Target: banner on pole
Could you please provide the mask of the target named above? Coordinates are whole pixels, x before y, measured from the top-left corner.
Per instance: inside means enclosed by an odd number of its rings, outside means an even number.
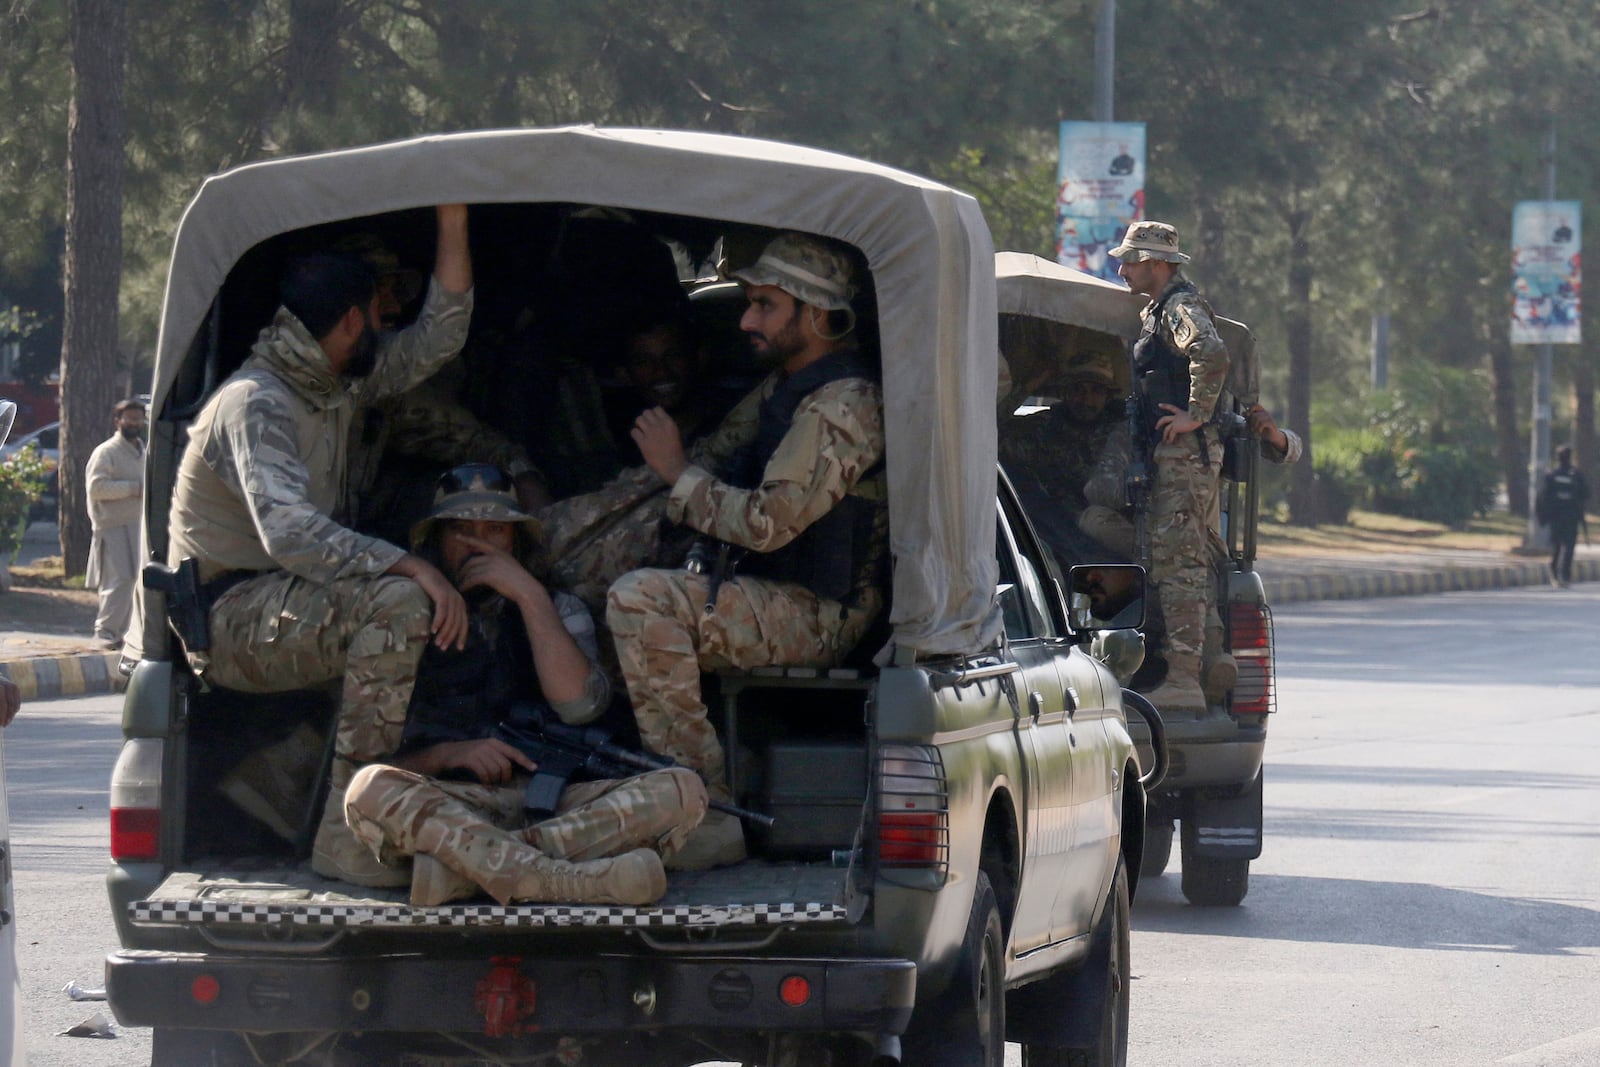
[[[1515,204],[1512,226],[1513,303],[1510,341],[1515,344],[1573,344],[1581,342],[1581,204],[1577,201],[1525,201]]]
[[[1057,236],[1056,261],[1118,283],[1117,264],[1106,253],[1120,241],[1132,223],[1143,219],[1145,191],[1145,123],[1061,122],[1056,204]]]

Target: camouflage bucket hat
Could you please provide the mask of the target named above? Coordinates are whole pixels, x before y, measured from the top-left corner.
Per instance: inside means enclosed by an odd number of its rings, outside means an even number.
[[[503,469],[493,464],[473,463],[458,466],[440,476],[429,514],[412,526],[410,539],[414,550],[428,543],[436,522],[443,520],[492,521],[520,524],[536,539],[543,531],[538,519],[520,510],[511,478]]]
[[[1120,260],[1138,262],[1153,259],[1176,263],[1189,263],[1190,257],[1179,250],[1179,238],[1176,228],[1166,223],[1146,221],[1132,224],[1128,229],[1121,243],[1109,251],[1109,255]]]
[[[847,309],[856,291],[851,282],[852,266],[845,255],[820,239],[799,233],[785,233],[771,241],[754,264],[731,272],[730,277],[748,285],[771,285],[780,288],[801,302],[829,310]]]
[[[1117,376],[1107,355],[1097,352],[1082,352],[1071,356],[1062,375],[1063,382],[1090,381],[1113,390],[1117,383]]]

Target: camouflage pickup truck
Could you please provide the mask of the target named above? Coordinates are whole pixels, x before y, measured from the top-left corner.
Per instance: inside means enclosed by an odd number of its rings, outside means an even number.
[[[1254,568],[1260,461],[1266,453],[1253,438],[1236,437],[1230,444],[1216,524],[1219,543],[1214,571],[1222,648],[1234,657],[1238,676],[1231,687],[1207,694],[1209,706],[1197,713],[1161,709],[1171,763],[1151,794],[1144,843],[1144,876],[1159,876],[1168,865],[1176,824],[1181,828],[1181,891],[1194,905],[1237,906],[1248,892],[1249,865],[1262,850],[1262,775],[1269,718],[1275,709],[1272,618],[1261,578]],[[1030,255],[1003,251],[996,256],[1002,344],[1015,382],[1059,383],[1070,362],[1092,356],[1114,372],[1106,418],[1120,422],[1131,375],[1126,356],[1129,344],[1139,336],[1142,298],[1120,286]],[[1219,317],[1218,329],[1231,354],[1231,369],[1219,411],[1241,417],[1259,397],[1259,371],[1253,336],[1244,324]],[[1057,540],[1069,543],[1080,533],[1072,505],[1062,493],[1023,494],[1037,525],[1068,528]],[[1022,456],[1033,446],[1025,430],[1038,408],[1059,402],[1059,396],[1033,396],[1020,408],[1001,412],[1002,440],[1022,434]],[[1122,679],[1136,692],[1159,685],[1159,648]],[[1140,720],[1133,727],[1147,766],[1153,758]],[[1077,552],[1096,551],[1079,543]]]
[[[854,310],[883,370],[893,577],[886,624],[838,670],[760,669],[705,678],[737,801],[776,819],[738,866],[673,874],[665,898],[651,907],[458,904],[413,908],[402,890],[369,890],[317,877],[306,860],[320,795],[305,796],[306,826],[293,845],[263,830],[218,793],[219,778],[247,752],[306,723],[326,730],[335,698],[324,690],[257,696],[198,685],[168,627],[162,594],[146,591],[141,654],[126,693],[123,748],[112,778],[109,894],[122,945],[106,964],[109,1003],[122,1024],[153,1027],[156,1064],[695,1064],[1002,1064],[1005,1039],[1022,1042],[1026,1064],[1123,1064],[1129,1021],[1129,910],[1143,858],[1146,798],[1118,678],[1087,651],[1105,627],[1078,588],[1083,573],[1047,555],[996,462],[996,294],[991,237],[973,199],[915,176],[821,151],[723,136],[572,127],[449,135],[246,166],[206,181],[177,233],[159,343],[145,511],[147,551],[163,558],[173,483],[189,420],[239,362],[273,309],[273,280],[288,255],[360,232],[425,255],[432,203],[469,203],[478,300],[456,395],[508,435],[575,413],[567,400],[609,388],[599,369],[569,358],[534,399],[557,407],[506,412],[495,392],[529,351],[503,338],[530,301],[565,312],[577,287],[549,274],[590,218],[620,219],[673,249],[685,288],[703,288],[703,263],[746,255],[783,229],[821,234],[851,246],[871,277]],[[725,301],[692,305],[726,327]]]

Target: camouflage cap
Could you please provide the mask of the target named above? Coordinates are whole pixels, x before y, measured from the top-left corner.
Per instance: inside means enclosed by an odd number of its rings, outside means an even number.
[[[778,287],[803,303],[829,310],[846,309],[856,292],[851,282],[852,267],[845,254],[820,238],[792,232],[781,234],[769,243],[754,264],[731,272],[730,277],[748,285],[770,285]]]
[[[396,295],[402,304],[408,303],[421,293],[424,278],[419,270],[402,267],[399,257],[376,235],[369,232],[358,232],[344,236],[333,244],[331,251],[357,256],[370,268],[376,278],[393,278]]]
[[[1105,353],[1090,351],[1076,353],[1069,359],[1061,377],[1064,382],[1081,381],[1091,381],[1111,389],[1116,388],[1117,376],[1109,357]]]
[[[537,539],[543,531],[538,519],[520,510],[511,478],[500,466],[484,463],[470,463],[455,467],[440,476],[430,513],[411,527],[411,542],[414,550],[428,543],[436,522],[443,520],[490,521],[520,524]]]
[[[1179,250],[1179,239],[1177,229],[1169,224],[1151,221],[1133,223],[1128,229],[1121,243],[1109,251],[1109,255],[1120,260],[1138,262],[1153,259],[1176,263],[1187,263],[1191,258]]]

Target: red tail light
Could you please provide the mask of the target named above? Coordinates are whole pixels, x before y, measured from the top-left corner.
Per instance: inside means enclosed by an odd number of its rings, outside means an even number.
[[[1263,715],[1275,711],[1272,622],[1270,610],[1266,604],[1234,602],[1230,607],[1230,627],[1233,653],[1238,669],[1237,681],[1233,691],[1231,711],[1236,715]]]
[[[124,743],[113,770],[110,789],[110,849],[113,860],[120,862],[157,860],[159,856],[161,819],[160,814],[161,770],[165,744],[160,739],[130,739]]]
[[[948,790],[939,749],[929,746],[885,745],[879,751],[877,783],[878,816],[877,853],[879,865],[884,868],[924,868],[943,873],[948,865],[949,841]]]
[[[130,861],[149,861],[157,859],[159,855],[160,810],[142,809],[114,809],[110,811],[111,827],[110,848],[112,859],[119,862]]]

